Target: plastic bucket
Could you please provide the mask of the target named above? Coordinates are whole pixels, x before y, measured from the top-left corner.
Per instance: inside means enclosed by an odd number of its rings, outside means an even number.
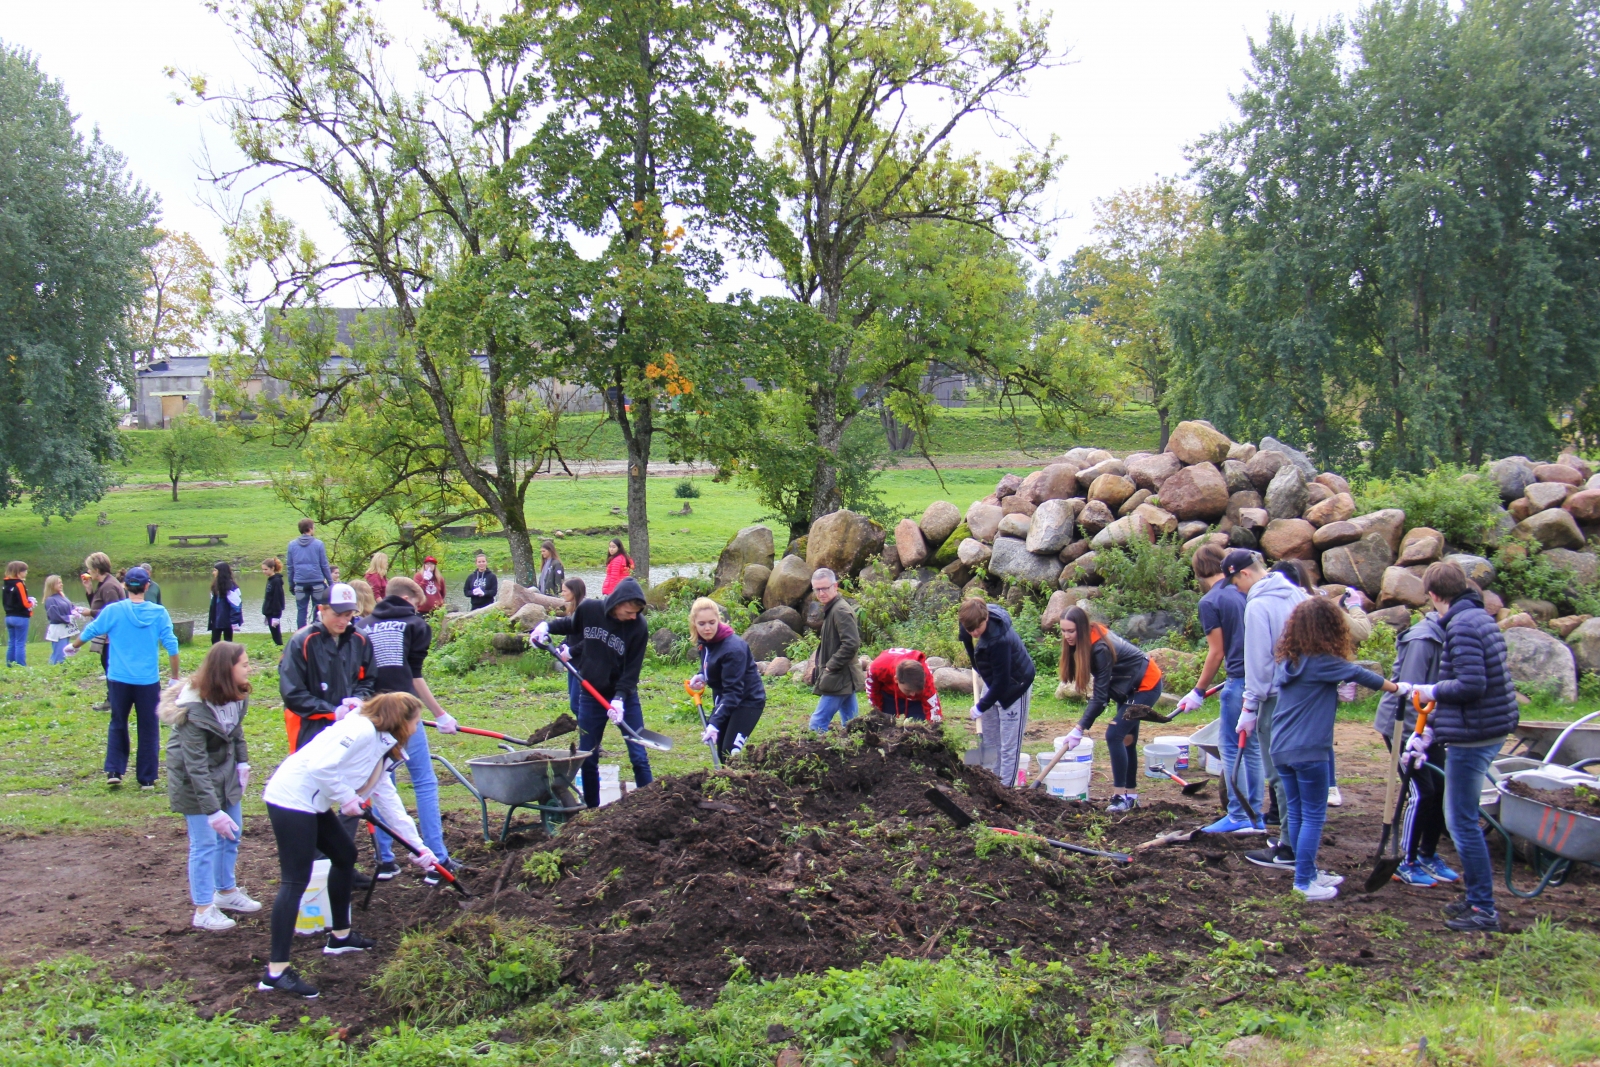
[[[331,904],[327,892],[327,880],[331,867],[331,861],[325,858],[314,861],[310,880],[301,898],[294,931],[300,935],[316,935],[331,928]]]
[[[1065,799],[1087,799],[1092,771],[1095,743],[1094,739],[1086,737],[1060,760],[1046,777],[1044,788],[1050,795]],[[1055,751],[1038,754],[1037,758],[1041,772],[1055,756]],[[1064,746],[1065,736],[1060,739]]]
[[[1168,768],[1181,776],[1190,768],[1190,736],[1169,735],[1167,736],[1155,736],[1150,743],[1158,745],[1167,745],[1176,748],[1178,753],[1175,765],[1169,764]]]
[[[1151,742],[1144,746],[1146,770],[1146,776],[1156,778],[1166,778],[1167,775],[1156,773],[1154,768],[1161,765],[1170,771],[1174,771],[1179,749],[1174,745]]]

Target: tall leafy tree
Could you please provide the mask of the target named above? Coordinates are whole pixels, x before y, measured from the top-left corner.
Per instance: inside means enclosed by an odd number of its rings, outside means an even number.
[[[14,506],[27,496],[39,515],[70,516],[103,494],[111,481],[104,463],[118,454],[114,390],[131,387],[132,351],[127,322],[143,291],[144,250],[155,243],[156,199],[128,176],[121,156],[94,136],[86,139],[76,131],[63,87],[43,74],[30,54],[0,43],[0,409],[0,507]]]
[[[217,285],[216,268],[194,237],[188,233],[159,231],[159,242],[147,252],[142,300],[129,309],[130,343],[139,362],[148,363],[167,356],[198,354],[205,346],[214,311]]]

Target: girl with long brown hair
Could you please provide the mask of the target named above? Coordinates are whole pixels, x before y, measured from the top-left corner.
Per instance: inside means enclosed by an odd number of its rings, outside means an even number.
[[[1137,647],[1098,623],[1092,623],[1083,607],[1073,606],[1061,620],[1062,643],[1058,677],[1078,695],[1089,697],[1080,721],[1068,734],[1067,749],[1074,749],[1111,701],[1117,704],[1117,713],[1107,728],[1105,736],[1113,774],[1113,788],[1116,794],[1107,810],[1116,814],[1138,807],[1136,753],[1140,721],[1126,717],[1127,708],[1136,705],[1153,706],[1163,692],[1163,676],[1158,666]]]
[[[332,928],[323,953],[333,955],[371,949],[375,943],[350,928],[350,901],[357,847],[341,818],[359,817],[369,800],[379,819],[411,843],[420,842],[419,832],[399,799],[390,773],[405,756],[406,743],[420,726],[421,701],[413,694],[393,692],[370,697],[359,709],[316,735],[281,763],[263,792],[279,853],[281,883],[272,909],[270,961],[257,987],[313,999],[318,993],[288,966],[300,900],[310,880],[312,865],[318,851],[331,861],[328,888],[332,909]],[[412,862],[431,872],[437,860],[425,846]]]
[[[1248,859],[1261,866],[1287,869],[1292,861],[1295,890],[1311,901],[1336,898],[1343,877],[1315,868],[1328,806],[1329,771],[1339,684],[1351,681],[1372,690],[1398,691],[1397,685],[1349,661],[1354,650],[1350,630],[1341,609],[1327,597],[1312,597],[1298,604],[1289,616],[1275,650],[1277,703],[1272,716],[1271,756],[1284,789],[1286,805],[1282,835],[1276,847],[1246,854]],[[1247,733],[1254,729],[1256,714],[1247,710],[1240,718],[1239,727]]]

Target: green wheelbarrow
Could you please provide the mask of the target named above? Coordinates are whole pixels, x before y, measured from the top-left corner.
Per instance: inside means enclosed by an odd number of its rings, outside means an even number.
[[[436,753],[431,756],[479,801],[484,841],[492,843],[488,805],[490,801],[508,806],[498,840],[503,844],[513,829],[534,825],[530,822],[516,824],[513,820],[518,809],[540,812],[541,827],[553,837],[567,819],[586,808],[572,789],[572,784],[589,753],[550,749],[516,749],[508,745],[501,745],[508,751],[468,760],[471,781],[445,758]]]

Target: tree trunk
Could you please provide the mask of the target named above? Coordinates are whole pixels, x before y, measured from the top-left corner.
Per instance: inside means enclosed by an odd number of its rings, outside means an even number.
[[[1169,441],[1170,431],[1170,411],[1165,405],[1157,406],[1160,436],[1157,453],[1165,452]]]
[[[526,586],[534,584],[537,577],[537,554],[533,549],[522,510],[519,506],[514,511],[509,508],[506,520],[502,523],[510,552],[514,578],[518,584]]]
[[[172,501],[177,502],[179,498],[178,493],[179,478],[175,476],[171,479],[172,493]]]
[[[653,412],[649,401],[642,400],[634,404],[631,413],[624,404],[625,396],[619,379],[614,401],[607,399],[625,441],[628,461],[627,486],[627,503],[628,553],[634,561],[633,576],[647,589],[650,583],[650,545],[647,507],[648,495],[648,463],[652,445],[653,429]]]

